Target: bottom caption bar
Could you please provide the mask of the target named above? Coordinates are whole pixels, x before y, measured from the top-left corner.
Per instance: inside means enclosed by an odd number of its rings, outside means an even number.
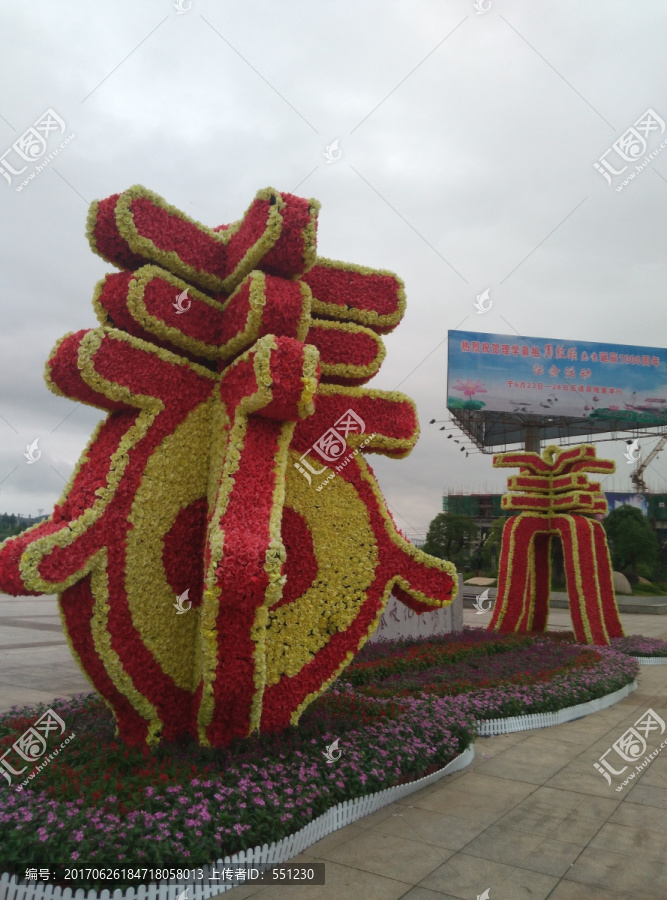
[[[39,882],[75,888],[101,885],[109,889],[149,883],[186,885],[291,884],[325,885],[325,863],[300,864],[272,864],[268,863],[238,864],[227,866],[210,866],[198,867],[185,865],[177,867],[109,867],[58,865],[42,868],[27,867],[18,872],[15,866],[12,874],[16,875],[21,883]]]

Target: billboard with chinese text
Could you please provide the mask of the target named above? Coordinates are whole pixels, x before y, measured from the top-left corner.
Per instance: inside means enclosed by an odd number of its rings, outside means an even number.
[[[539,426],[543,440],[566,435],[622,431],[667,426],[667,349],[658,348],[450,330],[448,366],[448,409],[480,445],[488,446],[521,441],[526,424]]]

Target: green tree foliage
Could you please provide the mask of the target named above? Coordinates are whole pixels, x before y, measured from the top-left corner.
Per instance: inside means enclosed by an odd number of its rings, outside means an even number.
[[[18,535],[26,528],[20,524],[16,515],[4,513],[0,515],[0,542],[4,541],[7,537]]]
[[[552,589],[561,590],[565,590],[567,586],[564,557],[562,543],[560,536],[554,535],[551,540],[550,550],[551,572],[551,581]]]
[[[503,529],[508,517],[501,517],[494,520],[487,534],[481,549],[482,567],[485,573],[494,576],[498,575]]]
[[[9,538],[20,534],[28,528],[47,518],[47,516],[43,516],[32,519],[30,519],[12,514],[4,513],[0,515],[0,543]]]
[[[448,513],[439,513],[430,523],[424,547],[424,551],[436,557],[450,561],[460,570],[464,570],[469,566],[471,554],[478,542],[478,528],[473,519],[467,516]]]
[[[648,520],[638,508],[624,505],[613,510],[606,518],[603,523],[607,536],[613,566],[615,570],[628,570],[644,577],[651,577],[658,561],[658,540],[653,528]]]

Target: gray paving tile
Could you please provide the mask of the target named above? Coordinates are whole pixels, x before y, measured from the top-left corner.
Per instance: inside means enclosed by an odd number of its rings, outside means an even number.
[[[584,798],[577,809],[576,813],[583,816],[593,816],[605,819],[611,816],[618,807],[621,801],[617,796],[605,797],[590,796]]]
[[[469,773],[458,781],[451,790],[462,791],[486,798],[490,797],[502,798],[503,802],[517,804],[534,792],[535,788],[532,784],[526,784],[510,779],[478,773]]]
[[[590,842],[603,826],[612,813],[606,812],[596,812],[587,808],[585,804],[581,804],[576,810],[566,816],[557,828],[549,835],[552,839],[584,846]]]
[[[495,861],[469,856],[463,853],[457,853],[421,881],[418,886],[437,892],[446,893],[463,900],[476,897],[487,889],[491,890],[494,898],[499,885],[509,878],[513,871],[512,867]]]
[[[59,631],[47,630],[40,630],[32,628],[9,628],[5,629],[0,629],[0,646],[4,649],[10,649],[13,644],[23,644],[30,643],[38,645],[40,644],[54,641],[54,636]]]
[[[82,690],[90,690],[90,684],[76,666],[73,670],[56,672],[47,667],[41,672],[32,672],[28,675],[19,676],[15,673],[3,673],[0,677],[0,683],[8,687],[13,685],[41,690],[52,690],[56,684],[59,690],[72,690],[71,684],[86,684]]]
[[[634,893],[653,890],[655,897],[667,896],[662,890],[667,886],[667,867],[664,863],[638,856],[631,856],[587,846],[565,876],[565,880],[583,883],[610,890],[614,890],[632,897]]]
[[[447,815],[465,820],[474,825],[485,826],[492,824],[516,805],[515,801],[492,795],[485,797],[452,788],[437,792],[416,802],[416,807],[443,813]]]
[[[664,831],[655,829],[651,824],[630,825],[606,822],[592,839],[589,846],[600,850],[633,856],[640,856],[660,861],[665,859],[666,851],[666,840]]]
[[[562,880],[549,896],[549,900],[628,900],[628,894],[624,892],[619,892],[591,885],[566,880]],[[632,900],[656,900],[655,894],[649,894],[642,892],[631,894]]]
[[[495,888],[490,896],[490,900],[545,900],[550,896],[553,889],[558,884],[558,878],[553,876],[523,869],[514,869],[509,877],[502,883]]]
[[[459,900],[450,894],[444,894],[438,891],[434,891],[421,887],[414,887],[401,897],[401,900]]]
[[[614,791],[600,774],[594,769],[593,765],[599,757],[592,752],[575,760],[563,768],[546,782],[547,786],[568,791],[578,792],[585,796],[596,796],[607,799],[614,797]]]
[[[0,619],[0,630],[7,628],[29,629],[38,630],[63,632],[63,628],[59,616],[40,617],[34,616],[29,618],[11,617],[4,617]]]
[[[534,834],[545,837],[554,833],[564,820],[565,815],[550,812],[547,804],[543,809],[527,810],[515,808],[498,820],[499,826],[510,828],[518,832],[523,832],[530,835]]]
[[[570,762],[572,755],[572,747],[562,743],[558,748],[555,744],[549,745],[549,749],[544,749],[539,752],[531,753],[523,749],[527,745],[523,744],[518,747],[509,749],[486,762],[477,769],[481,774],[488,775],[536,785],[540,785],[558,773]]]
[[[38,648],[40,649],[56,647],[68,647],[67,643],[65,639],[51,641],[47,639],[47,640],[40,642],[16,643],[11,643],[11,650],[15,651],[20,650],[26,650]]]
[[[453,854],[451,850],[380,832],[374,829],[366,829],[354,839],[336,847],[323,854],[322,858],[347,866],[413,884],[418,882]]]
[[[5,673],[13,670],[22,671],[31,664],[37,661],[41,669],[54,664],[73,666],[78,668],[66,642],[62,641],[53,644],[50,639],[40,643],[37,649],[38,656],[34,653],[26,653],[12,646],[3,648],[0,657],[0,677]]]
[[[634,802],[629,797],[621,803],[610,817],[607,823],[614,824],[627,825],[637,827],[646,826],[667,832],[667,810]]]
[[[378,822],[373,828],[377,831],[456,851],[461,849],[486,829],[486,825],[469,822],[463,819],[427,809],[402,807],[401,812],[396,812]]]
[[[465,900],[473,899],[488,889],[490,900],[545,900],[558,882],[556,877],[545,875],[493,861],[470,856],[464,853],[457,853],[435,871],[420,882],[419,886],[434,891]]]
[[[545,838],[537,847],[521,860],[520,867],[547,875],[562,877],[572,866],[576,859],[583,850],[583,846],[556,840]]]
[[[582,802],[582,795],[578,793],[542,786],[531,794],[504,817],[503,821],[509,817],[514,817],[518,820],[523,814],[548,815],[555,816],[562,819],[579,806]]]
[[[516,831],[504,825],[499,824],[490,826],[468,844],[464,850],[467,855],[477,856],[514,866],[519,866],[526,857],[544,841],[544,837],[539,834],[530,834],[526,832]]]
[[[363,829],[352,823],[331,833],[310,846],[306,849],[310,855],[320,857],[336,847],[341,845],[363,833]]]
[[[627,797],[632,803],[647,806],[656,807],[660,809],[667,810],[667,788],[655,787],[645,784],[638,783],[628,792]]]
[[[32,706],[43,703],[48,704],[59,697],[72,697],[82,691],[76,690],[59,692],[56,696],[50,691],[37,690],[12,686],[10,690],[8,690],[0,684],[0,712],[7,712],[13,707]]]

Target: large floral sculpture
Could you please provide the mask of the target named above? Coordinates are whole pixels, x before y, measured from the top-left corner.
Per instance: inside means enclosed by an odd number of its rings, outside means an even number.
[[[50,390],[106,411],[51,518],[0,547],[0,589],[11,594],[58,593],[62,618],[73,655],[115,715],[120,737],[136,745],[190,734],[205,745],[222,746],[255,730],[269,731],[297,723],[302,711],[336,679],[376,628],[390,592],[418,613],[451,603],[455,593],[454,566],[420,552],[398,533],[362,451],[403,458],[417,442],[418,426],[414,405],[405,395],[361,388],[377,371],[386,353],[380,335],[396,327],[406,308],[402,283],[391,273],[316,257],[316,221],[320,203],[268,189],[259,192],[241,221],[213,229],[202,226],[140,185],[91,205],[87,229],[93,251],[122,270],[100,281],[93,300],[101,327],[67,335],[58,342],[45,368]]]
[[[520,474],[508,477],[508,489],[517,493],[502,496],[502,508],[519,513],[507,519],[503,531],[496,603],[489,629],[504,632],[546,631],[550,593],[550,545],[553,536],[560,536],[563,548],[569,605],[576,639],[581,643],[604,645],[624,634],[616,605],[609,552],[603,527],[595,517],[607,513],[607,504],[599,482],[589,482],[586,472],[614,472],[614,461],[597,459],[594,445],[580,445],[566,451],[551,445],[540,454],[528,452],[505,453],[494,456],[493,467],[520,467]]]

